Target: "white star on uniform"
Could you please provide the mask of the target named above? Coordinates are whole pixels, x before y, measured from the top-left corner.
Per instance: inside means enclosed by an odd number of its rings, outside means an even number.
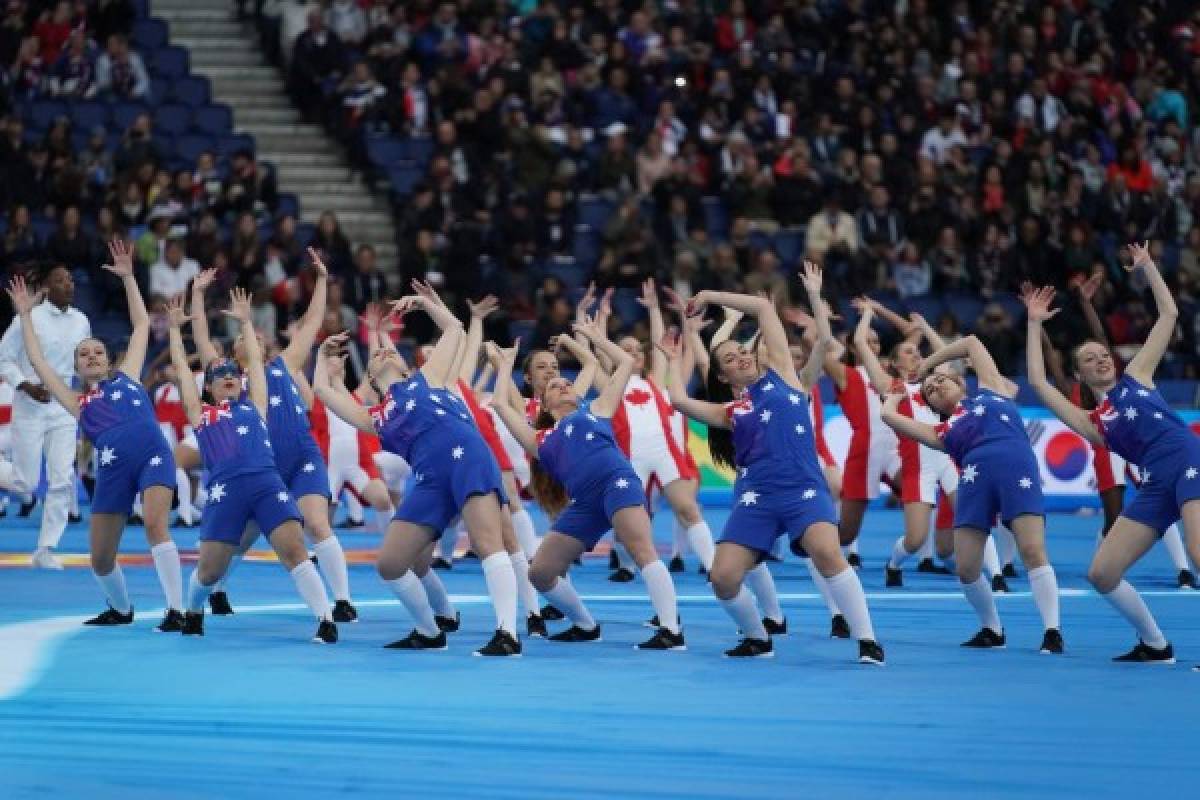
[[[453,458],[457,460],[462,458],[465,452],[464,447],[458,446],[453,449],[451,454]]]
[[[1142,484],[1148,484],[1151,480],[1151,472],[1148,470],[1142,470]]]
[[[972,413],[976,416],[982,416],[986,413],[984,405],[979,405],[974,407]]]
[[[298,414],[303,414],[304,410],[302,406],[298,405],[294,407],[296,408],[295,409]]]
[[[630,485],[628,480],[624,478],[619,478],[615,483],[616,488],[621,489],[626,489]]]
[[[269,439],[263,440],[266,447],[270,448],[272,447],[271,443]]]
[[[973,483],[978,473],[977,466],[973,465],[967,465],[963,470],[961,478],[963,482],[969,483]]]
[[[292,393],[295,395],[299,396],[299,392],[296,386],[293,385],[289,387]]]
[[[101,466],[109,466],[117,457],[113,448],[109,447],[106,447],[101,450],[99,461]]]
[[[1200,474],[1200,470],[1194,467],[1189,467],[1185,472],[1185,478],[1190,480],[1196,478],[1197,475]]]
[[[225,494],[225,486],[222,484],[215,484],[210,488],[209,495],[209,500],[212,502],[220,502],[223,498]]]
[[[419,384],[415,381],[409,383],[406,387],[408,391],[412,391],[416,389]]]
[[[751,490],[743,493],[739,501],[741,504],[747,506],[752,505],[756,505],[759,493]]]
[[[806,500],[813,499],[817,494],[815,489],[810,488],[805,490],[802,494],[802,498]]]
[[[277,495],[277,499],[281,502],[288,502],[289,498],[288,492],[284,491],[280,491]]]
[[[806,428],[801,424],[797,424],[795,427],[795,432],[800,435],[802,435],[806,432]]]
[[[415,408],[416,404],[415,400],[411,399],[405,403],[405,411],[411,412]]]
[[[1155,419],[1160,420],[1164,417],[1163,416],[1161,412],[1154,412],[1153,417]]]
[[[316,467],[312,462],[308,462],[302,468],[303,472],[307,473],[311,473],[315,471]]]
[[[773,413],[768,409],[764,409],[760,414],[760,418],[763,423],[768,423]]]
[[[444,416],[446,412],[442,409],[438,408],[434,410],[436,415],[440,416]]]
[[[790,393],[789,398],[790,402],[794,405],[797,405],[802,401],[799,395],[795,393]]]
[[[139,399],[134,399],[131,404],[135,406],[135,407],[140,406],[143,402]]]
[[[1119,396],[1119,399],[1122,399],[1127,396],[1128,392],[1128,388],[1123,388]]]
[[[588,432],[584,438],[588,441],[592,441],[594,438],[594,433],[592,432]]]
[[[1028,477],[1022,477],[1018,482],[1019,486],[1023,489],[1030,489],[1032,485],[1032,480]]]
[[[440,404],[441,403],[441,399],[436,395],[431,393],[430,398],[434,403]]]
[[[279,406],[283,400],[277,395],[272,395],[269,399],[270,406],[275,407]]]
[[[593,414],[589,413],[586,415],[589,420],[594,423],[598,421],[596,417]]]
[[[271,369],[271,375],[275,377],[282,377],[283,375],[282,370],[276,367]]]
[[[742,467],[740,470],[740,477],[745,478],[748,474],[748,467]]]
[[[772,383],[767,383],[762,387],[763,391],[769,391],[774,389],[774,384]]]
[[[110,396],[113,401],[119,401],[124,394],[119,390],[112,392]]]
[[[161,465],[163,462],[161,456],[155,455],[150,459],[149,464],[156,467]]]
[[[565,436],[570,437],[573,432],[573,424],[568,424],[564,429]]]
[[[1000,419],[1005,422],[1009,422],[1009,418],[1007,414],[1000,414]]]
[[[248,434],[249,430],[248,426],[242,425],[237,428],[236,430],[239,435],[244,436]]]
[[[1149,391],[1145,389],[1138,389],[1137,394],[1142,397],[1149,397]]]
[[[1133,421],[1138,415],[1137,409],[1130,407],[1125,410],[1124,414],[1127,419]]]

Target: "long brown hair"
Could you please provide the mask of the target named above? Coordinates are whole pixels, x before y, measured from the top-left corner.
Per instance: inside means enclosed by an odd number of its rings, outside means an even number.
[[[570,499],[565,486],[548,473],[537,458],[532,458],[531,463],[531,476],[530,491],[548,517],[555,518],[569,505]],[[534,422],[534,429],[539,431],[552,429],[556,422],[554,418],[544,407],[544,403],[540,403],[541,408]]]

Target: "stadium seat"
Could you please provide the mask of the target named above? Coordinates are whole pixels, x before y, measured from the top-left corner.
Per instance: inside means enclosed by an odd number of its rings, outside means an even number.
[[[167,131],[155,130],[151,137],[153,142],[160,152],[168,157],[168,158],[176,154],[177,144],[177,137],[173,132]]]
[[[216,136],[222,136],[233,132],[233,115],[229,106],[222,104],[214,104],[196,108],[192,120],[192,126],[198,132],[205,133]]]
[[[701,199],[706,229],[711,240],[723,241],[727,239],[729,230],[729,217],[723,203],[719,197],[707,196]]]
[[[112,127],[119,132],[123,132],[128,129],[140,114],[151,114],[151,109],[147,106],[140,103],[116,103],[111,106],[111,115]]]
[[[612,306],[615,315],[626,325],[646,317],[646,311],[639,301],[640,295],[640,290],[624,288],[619,288],[613,293]]]
[[[150,71],[159,77],[175,79],[187,76],[189,72],[189,57],[185,48],[174,46],[168,46],[155,51],[150,60]]]
[[[403,150],[401,158],[410,159],[424,166],[431,158],[435,148],[433,140],[428,137],[414,137],[399,140]]]
[[[805,231],[798,229],[782,229],[773,238],[774,249],[785,270],[791,271],[798,267],[803,257],[805,241]]]
[[[228,158],[234,153],[240,150],[247,150],[254,154],[256,148],[256,144],[253,136],[246,134],[228,134],[217,137],[217,150],[220,156]]]
[[[169,29],[166,22],[157,18],[137,19],[133,24],[131,32],[132,46],[138,51],[143,52],[156,50],[168,45]]]
[[[423,178],[423,170],[410,160],[391,167],[386,171],[393,194],[398,198],[407,198],[412,192],[415,186]]]
[[[149,0],[132,0],[132,4],[134,12],[135,19],[143,19],[149,17]]]
[[[40,242],[45,243],[58,227],[56,219],[38,214],[34,214],[31,218],[31,226],[35,235]]]
[[[172,103],[168,103],[158,107],[154,117],[154,123],[155,131],[177,135],[187,132],[192,124],[193,115],[190,107]]]
[[[150,88],[148,97],[144,98],[145,102],[155,106],[172,101],[171,96],[171,89],[172,83],[168,78],[152,77],[150,81]]]
[[[44,130],[50,126],[57,117],[70,115],[66,104],[58,101],[48,100],[40,100],[34,102],[29,108],[27,120],[30,125],[40,130]]]
[[[217,144],[214,137],[197,134],[184,134],[177,138],[175,144],[175,153],[177,157],[194,165],[200,154],[207,151],[216,153],[217,149]]]
[[[278,200],[278,204],[277,213],[281,215],[289,215],[298,218],[300,213],[300,202],[298,196],[292,193],[280,193]]]
[[[509,331],[510,337],[514,340],[519,339],[522,341],[524,348],[528,348],[531,339],[537,323],[533,320],[519,320],[511,320],[509,324]]]
[[[945,297],[949,311],[958,321],[964,331],[973,331],[984,304],[977,296],[956,293]]]
[[[587,224],[577,224],[575,228],[574,247],[574,259],[581,267],[586,268],[589,272],[594,269],[599,260],[601,253],[601,245],[598,234]]]
[[[211,94],[209,82],[206,78],[197,76],[190,76],[177,79],[172,83],[170,95],[174,102],[195,107],[203,106],[209,103]]]
[[[558,256],[550,259],[546,265],[546,274],[556,277],[563,283],[565,289],[570,292],[583,287],[587,282],[591,271],[578,263],[573,257]]]
[[[586,225],[598,233],[603,231],[615,210],[613,203],[601,197],[594,195],[581,195],[577,203],[579,223]]]
[[[992,301],[997,303],[1004,307],[1015,324],[1020,324],[1024,322],[1026,311],[1024,304],[1019,297],[1013,294],[1005,293],[999,293],[993,297]]]
[[[936,328],[939,319],[945,311],[945,307],[940,298],[933,295],[928,295],[917,297],[908,297],[903,300],[904,313],[918,313]]]
[[[384,137],[367,137],[366,142],[366,152],[369,163],[386,170],[405,158],[406,149],[401,141],[389,136]]]
[[[109,120],[109,108],[107,104],[96,102],[80,102],[72,105],[70,109],[70,116],[75,130],[89,132],[96,126],[106,126]]]

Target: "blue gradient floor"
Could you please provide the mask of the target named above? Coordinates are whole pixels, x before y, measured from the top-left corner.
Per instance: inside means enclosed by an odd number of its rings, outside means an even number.
[[[882,563],[901,521],[893,511],[870,514],[863,542],[863,577],[889,664],[881,670],[856,665],[853,644],[825,639],[828,621],[802,565],[774,565],[793,635],[777,640],[778,658],[744,664],[719,658],[735,633],[694,567],[677,578],[689,651],[646,655],[630,648],[649,633],[639,623],[652,613],[641,584],[611,585],[603,558],[589,558],[574,580],[604,626],[604,643],[574,646],[527,640],[524,659],[496,662],[470,656],[494,626],[477,562],[460,562],[443,578],[460,603],[465,625],[446,653],[404,654],[379,648],[410,629],[409,620],[365,563],[351,568],[362,623],[341,626],[342,640],[335,648],[308,644],[314,625],[277,563],[245,563],[230,589],[237,616],[209,619],[201,641],[153,633],[162,600],[140,528],[129,529],[123,551],[144,564],[125,566],[139,619],[128,629],[83,629],[78,618],[101,609],[100,594],[86,568],[36,573],[1,557],[0,646],[0,797],[201,798],[357,796],[787,798],[1129,797],[1153,785],[1178,796],[1196,796],[1195,718],[1200,708],[1200,675],[1188,670],[1200,657],[1200,592],[1177,591],[1165,553],[1152,552],[1133,576],[1181,656],[1178,667],[1115,666],[1108,659],[1133,644],[1133,635],[1082,579],[1097,523],[1094,517],[1053,516],[1050,549],[1060,577],[1067,656],[1038,656],[1039,624],[1023,575],[999,604],[1011,644],[1004,652],[966,652],[957,645],[977,628],[952,579],[908,573],[904,590],[882,589]],[[0,552],[25,553],[35,541],[32,523],[0,521]],[[62,543],[64,552],[86,552],[86,528],[77,525]],[[374,546],[372,535],[346,532],[342,540],[351,552]],[[180,530],[176,539],[190,556],[196,534]],[[670,526],[661,514],[656,529],[665,545]]]

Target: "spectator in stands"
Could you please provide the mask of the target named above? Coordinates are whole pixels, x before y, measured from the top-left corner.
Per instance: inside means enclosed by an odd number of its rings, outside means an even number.
[[[139,114],[126,131],[114,157],[114,165],[120,173],[131,173],[137,171],[147,164],[157,167],[161,160],[161,153],[152,139],[152,128],[151,117],[147,114]]]
[[[253,153],[246,149],[240,149],[232,155],[229,173],[223,184],[219,210],[223,215],[240,214],[249,212],[261,219],[274,212],[278,204],[278,194],[276,181],[273,171],[267,168],[260,168]]]
[[[368,31],[366,14],[354,0],[333,0],[326,9],[324,15],[324,22],[328,29],[337,36],[340,41],[349,48],[359,48],[366,38]]]
[[[345,68],[346,51],[338,36],[326,27],[322,13],[318,8],[313,8],[308,15],[308,27],[295,41],[289,68],[289,88],[295,102],[309,119],[318,119],[323,109],[324,86],[327,80],[335,84]]]
[[[136,243],[135,251],[138,261],[144,264],[153,264],[162,260],[174,213],[165,205],[152,207],[145,219],[146,229]]]
[[[15,267],[24,267],[37,258],[40,253],[40,246],[32,226],[29,208],[21,203],[9,209],[7,228],[4,233],[3,248],[4,266],[9,272],[13,272]]]
[[[54,177],[50,167],[49,154],[44,142],[36,141],[28,147],[25,158],[9,171],[9,178],[8,192],[13,201],[24,205],[33,212],[49,216],[54,212],[50,207],[53,190]]]
[[[416,53],[425,69],[430,71],[444,63],[456,63],[465,60],[467,53],[467,39],[458,22],[458,12],[456,4],[452,2],[440,2],[432,19],[418,35],[413,44]]]
[[[14,61],[11,66],[7,78],[11,93],[18,99],[34,99],[41,93],[44,87],[46,67],[41,55],[40,43],[35,36],[25,37],[21,43]]]
[[[197,260],[200,265],[204,266],[212,264],[218,252],[224,249],[218,220],[215,214],[210,211],[202,213],[191,227],[187,239],[186,250],[189,256]]]
[[[253,282],[252,277],[258,273],[264,262],[265,254],[263,250],[255,215],[249,211],[244,211],[237,216],[235,227],[230,246],[230,253],[232,266],[237,276],[237,284],[250,291]]]
[[[786,308],[790,305],[788,281],[781,271],[778,257],[771,249],[762,249],[756,253],[754,266],[744,281],[745,292],[754,293],[765,293],[776,305],[781,310]]]
[[[317,229],[314,235],[311,245],[323,252],[324,262],[334,275],[344,275],[351,269],[352,259],[349,240],[342,231],[336,214],[331,211],[325,211],[319,217]]]
[[[1004,307],[996,303],[989,303],[983,310],[979,319],[974,326],[974,332],[991,355],[1001,373],[1005,375],[1017,374],[1016,363],[1024,341],[1015,329],[1014,321]]]
[[[932,268],[929,262],[921,259],[916,245],[911,242],[904,242],[899,247],[891,265],[891,284],[889,288],[893,288],[901,298],[922,297],[928,294],[932,288]]]
[[[41,48],[41,56],[43,63],[50,65],[56,63],[72,31],[72,17],[71,4],[65,0],[60,0],[50,9],[43,11],[33,30],[34,35],[38,37]]]
[[[128,228],[143,224],[149,210],[146,204],[141,187],[135,180],[126,180],[122,189],[119,185],[111,201],[111,209],[116,224],[121,227]]]
[[[377,116],[377,111],[387,94],[387,90],[373,75],[369,64],[363,59],[354,64],[350,72],[338,87],[344,114],[342,122],[344,134],[349,135],[357,133],[372,126]],[[360,153],[359,158],[360,164],[365,160],[365,153]]]
[[[624,123],[614,122],[603,131],[606,137],[605,150],[598,163],[595,174],[595,190],[615,196],[629,194],[637,186],[636,163],[628,148],[626,136],[628,129]]]
[[[55,96],[76,99],[91,99],[97,92],[95,69],[96,55],[94,45],[82,29],[74,29],[70,34],[67,45],[53,65],[48,82],[48,91]]]
[[[130,49],[126,37],[120,34],[114,34],[108,39],[106,52],[100,55],[96,62],[96,87],[99,92],[108,94],[118,100],[139,100],[146,99],[149,91],[149,76],[140,55]]]
[[[348,305],[361,315],[369,303],[382,302],[387,298],[387,282],[385,276],[379,270],[375,248],[368,244],[360,244],[355,253],[355,270],[347,277],[345,294]]]
[[[304,247],[297,236],[297,225],[295,217],[289,214],[283,214],[277,219],[271,241],[279,250],[281,263],[287,275],[294,276],[298,272],[302,262],[306,258]]]
[[[173,235],[167,239],[161,259],[156,261],[150,268],[149,292],[153,303],[161,303],[186,291],[191,281],[200,271],[199,263],[185,255],[184,241],[181,235]]]
[[[72,270],[93,268],[98,259],[97,244],[82,227],[82,220],[79,208],[73,205],[68,205],[63,209],[58,229],[47,240],[45,250],[47,256],[55,262],[65,264]]]
[[[128,35],[131,31],[136,12],[132,0],[96,0],[87,4],[87,29],[94,32],[95,38],[99,41],[107,41],[112,34],[121,34]]]

